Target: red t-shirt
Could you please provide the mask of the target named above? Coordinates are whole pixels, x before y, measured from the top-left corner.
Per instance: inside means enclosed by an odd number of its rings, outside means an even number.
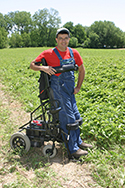
[[[35,59],[36,62],[40,62],[42,58],[45,58],[46,62],[47,62],[48,66],[57,67],[55,66],[60,66],[60,61],[53,49],[49,49],[44,51]],[[71,50],[73,50],[74,60],[75,58],[75,63],[79,66],[83,64],[83,61],[78,51],[74,49]],[[67,59],[71,58],[70,53],[68,47],[67,50],[63,52],[58,50],[58,47],[57,49],[62,58],[63,59]],[[61,74],[56,74],[56,76],[58,76]]]

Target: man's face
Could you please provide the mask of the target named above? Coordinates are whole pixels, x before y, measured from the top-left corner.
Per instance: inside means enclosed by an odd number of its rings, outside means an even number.
[[[68,34],[58,34],[58,37],[56,38],[57,46],[60,51],[65,51],[69,43],[70,38],[69,38]]]

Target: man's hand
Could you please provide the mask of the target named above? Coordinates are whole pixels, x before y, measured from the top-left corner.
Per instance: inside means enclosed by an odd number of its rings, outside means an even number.
[[[34,70],[35,71],[43,71],[48,74],[51,75],[55,74],[56,72],[56,71],[53,67],[49,66],[39,66],[35,64],[36,62],[37,61],[33,60],[30,65],[30,68]]]
[[[76,87],[74,89],[74,94],[77,94],[79,92],[80,88]]]
[[[85,76],[85,69],[83,64],[79,67],[78,71],[79,69],[79,73],[77,85],[74,89],[74,94],[77,94],[78,93],[80,89]]]
[[[42,71],[43,71],[51,76],[52,75],[56,73],[56,71],[53,67],[49,66],[42,66]]]

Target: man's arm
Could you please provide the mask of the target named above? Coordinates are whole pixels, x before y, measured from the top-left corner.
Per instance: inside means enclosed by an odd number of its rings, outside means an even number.
[[[85,68],[83,64],[80,66],[79,67],[79,72],[77,85],[74,89],[74,94],[77,94],[79,91],[83,82],[85,75]]]
[[[30,68],[35,71],[43,71],[48,74],[51,75],[55,74],[56,72],[56,71],[53,67],[49,66],[39,66],[35,64],[36,62],[37,61],[33,60],[30,65]]]

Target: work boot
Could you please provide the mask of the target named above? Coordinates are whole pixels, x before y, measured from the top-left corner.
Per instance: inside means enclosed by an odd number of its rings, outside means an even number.
[[[76,158],[79,158],[80,157],[88,154],[88,152],[80,149],[77,150],[77,151],[72,154],[71,155]]]
[[[93,149],[92,148],[94,147],[90,144],[89,144],[82,142],[80,146],[79,144],[79,148],[83,150],[87,148]]]

